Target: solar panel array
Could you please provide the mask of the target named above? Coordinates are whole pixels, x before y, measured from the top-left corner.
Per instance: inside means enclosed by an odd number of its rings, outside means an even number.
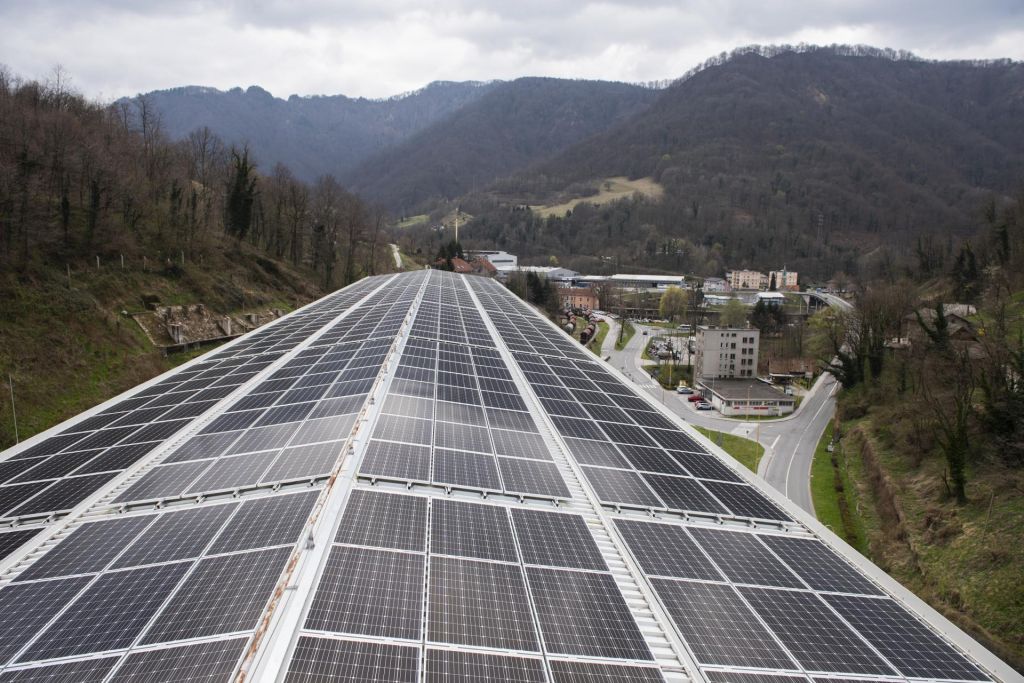
[[[359,472],[363,477],[415,483],[431,483],[455,488],[554,498],[568,498],[570,494],[522,394],[514,382],[463,281],[448,273],[436,273],[423,294],[407,341]]]
[[[908,611],[899,594],[885,589],[718,456],[699,435],[680,426],[501,286],[487,280],[423,271],[365,280],[250,335],[0,460],[0,499],[10,512],[0,546],[12,559],[0,579],[0,681],[225,681],[234,679],[304,681],[526,681],[626,683],[699,679],[718,682],[990,680],[990,676],[930,624]],[[36,547],[23,545],[43,529],[51,536]],[[77,506],[86,507],[57,527],[51,522]]]
[[[216,351],[147,387],[116,400],[93,415],[76,421],[26,448],[17,449],[0,462],[0,522],[24,525],[53,518],[74,508],[179,431],[186,428],[241,386],[384,282],[384,278],[372,278],[323,299],[274,324],[251,333],[229,347]],[[26,529],[0,535],[0,560],[42,529],[37,525],[31,533]]]

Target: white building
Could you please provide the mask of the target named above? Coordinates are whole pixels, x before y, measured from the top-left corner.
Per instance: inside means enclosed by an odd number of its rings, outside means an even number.
[[[498,268],[498,277],[505,280],[512,272],[528,273],[532,272],[543,278],[553,281],[565,281],[572,280],[579,277],[579,273],[566,268],[547,266],[518,266],[510,268]]]
[[[504,251],[473,251],[468,254],[470,260],[476,257],[484,258],[498,269],[512,268],[516,268],[518,264],[518,260],[517,256]]]
[[[767,416],[776,416],[792,413],[795,408],[795,399],[761,381],[754,379],[723,379],[721,380],[706,380],[698,382],[702,395],[724,416],[758,415]]]
[[[619,286],[634,289],[665,289],[670,286],[685,287],[685,276],[656,275],[616,274],[609,277],[608,281]]]
[[[760,332],[756,329],[711,327],[702,325],[697,328],[695,349],[694,380],[707,380],[725,378],[753,378],[757,376],[757,368]]]
[[[704,278],[703,286],[703,290],[705,293],[714,292],[727,292],[731,291],[731,286],[725,279],[714,277]]]
[[[779,308],[784,305],[786,297],[782,292],[776,292],[769,291],[767,292],[757,292],[757,301],[759,302],[763,301],[766,306]]]

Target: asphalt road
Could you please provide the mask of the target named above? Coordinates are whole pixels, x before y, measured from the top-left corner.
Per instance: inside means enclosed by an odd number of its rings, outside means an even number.
[[[650,336],[642,336],[643,325],[635,325],[637,331],[624,350],[616,351],[613,345],[618,333],[617,323],[611,320],[613,324],[607,336],[602,355],[609,357],[608,362],[623,372],[643,389],[685,420],[693,425],[733,434],[756,440],[767,449],[757,471],[767,482],[809,513],[814,514],[810,491],[810,473],[814,452],[821,435],[834,413],[836,384],[834,378],[827,374],[821,376],[793,415],[773,420],[742,420],[722,417],[715,411],[696,411],[684,396],[663,389],[642,370],[641,352]],[[663,332],[658,328],[648,328],[651,335]]]

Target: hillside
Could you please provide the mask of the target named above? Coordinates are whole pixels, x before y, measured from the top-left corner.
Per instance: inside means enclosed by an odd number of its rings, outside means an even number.
[[[15,442],[8,378],[12,379],[20,438],[25,438],[165,370],[182,357],[165,358],[126,314],[142,310],[144,295],[169,305],[200,304],[219,315],[294,308],[370,273],[388,272],[396,266],[382,233],[383,218],[333,180],[306,185],[281,166],[271,176],[259,175],[250,156],[209,134],[182,146],[161,136],[144,108],[101,106],[61,87],[20,80],[0,69],[0,142],[0,196],[0,376],[5,384],[0,401],[0,449]]]
[[[402,214],[412,212],[427,200],[441,201],[455,198],[488,185],[496,179],[551,157],[560,151],[643,111],[657,97],[657,91],[623,83],[545,78],[523,78],[507,83],[495,84],[487,93],[399,144],[368,159],[345,177],[355,191]]]
[[[981,205],[991,196],[1008,196],[1024,181],[1024,65],[1013,63],[928,62],[861,48],[798,51],[771,49],[740,53],[696,73],[664,91],[649,109],[567,150],[552,159],[495,184],[464,203],[469,211],[485,219],[466,234],[474,244],[498,244],[529,258],[546,259],[548,255],[593,254],[596,236],[604,254],[624,263],[711,273],[723,267],[786,265],[816,276],[874,266],[860,258],[872,248],[884,246],[908,253],[919,236],[932,236],[940,243],[950,235],[970,235],[978,226]],[[595,189],[602,179],[615,176],[650,177],[665,188],[661,202],[629,200],[601,210],[576,210],[569,219],[541,221],[512,209],[520,205],[553,204]]]
[[[381,100],[347,97],[343,95],[278,98],[257,86],[222,91],[212,88],[191,86],[150,92],[143,95],[160,115],[164,130],[171,139],[183,139],[198,128],[207,127],[231,145],[247,143],[268,171],[277,163],[284,163],[301,179],[311,182],[321,175],[329,173],[339,177],[376,152],[399,143],[418,131],[445,117],[488,92],[494,85],[471,82],[458,83],[436,82],[412,93]]]

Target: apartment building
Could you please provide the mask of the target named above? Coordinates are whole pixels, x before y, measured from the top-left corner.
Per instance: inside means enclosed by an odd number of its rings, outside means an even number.
[[[736,270],[726,273],[726,278],[730,286],[734,289],[747,289],[760,290],[767,289],[769,284],[769,277],[762,272],[749,270]]]
[[[757,376],[757,368],[760,330],[743,328],[728,328],[705,326],[698,326],[695,344],[694,381],[705,379],[734,378],[753,378]]]

